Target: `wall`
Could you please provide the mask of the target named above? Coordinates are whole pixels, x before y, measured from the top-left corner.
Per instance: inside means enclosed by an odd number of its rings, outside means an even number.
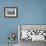
[[[17,28],[17,24],[46,24],[46,0],[0,0],[0,44],[7,44],[8,42],[7,35],[8,37],[9,32],[17,32],[18,31]],[[18,18],[4,18],[4,7],[11,7],[9,6],[14,7],[12,6],[17,7],[18,7]],[[16,42],[17,42],[17,41],[16,40]]]

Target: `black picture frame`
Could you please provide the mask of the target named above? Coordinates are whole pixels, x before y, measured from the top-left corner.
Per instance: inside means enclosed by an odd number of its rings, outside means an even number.
[[[4,17],[7,18],[14,18],[18,17],[18,7],[4,7]],[[6,12],[9,11],[10,11],[10,12]],[[9,13],[9,15],[7,14]],[[14,11],[15,12],[13,12],[13,11]],[[12,11],[12,12],[11,12],[11,11]]]

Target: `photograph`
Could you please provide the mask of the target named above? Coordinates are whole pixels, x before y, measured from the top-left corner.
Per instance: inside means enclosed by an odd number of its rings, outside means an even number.
[[[29,25],[31,24],[25,25],[27,24],[23,25],[24,24],[18,26],[20,27],[17,27],[21,29],[19,29],[20,33],[20,40],[25,40],[38,41],[46,41],[46,25]],[[19,33],[19,32],[18,31],[18,33]]]

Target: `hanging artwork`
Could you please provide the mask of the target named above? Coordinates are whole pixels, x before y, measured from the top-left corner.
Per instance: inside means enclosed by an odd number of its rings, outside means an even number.
[[[46,41],[46,25],[25,25],[27,24],[23,25],[19,24],[21,25],[18,25],[18,30],[21,31],[17,33],[20,33],[20,40],[26,40],[39,41]]]
[[[4,16],[6,17],[13,18],[18,16],[18,8],[16,7],[5,7],[4,10]]]

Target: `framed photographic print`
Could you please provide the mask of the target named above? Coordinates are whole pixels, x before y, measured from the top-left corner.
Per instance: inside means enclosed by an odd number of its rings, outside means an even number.
[[[44,24],[19,24],[18,27],[18,39],[19,37],[18,41],[20,42],[21,40],[25,40],[38,41],[46,41],[46,25]]]
[[[14,18],[18,16],[18,8],[16,7],[5,7],[4,10],[4,16],[10,18]]]

